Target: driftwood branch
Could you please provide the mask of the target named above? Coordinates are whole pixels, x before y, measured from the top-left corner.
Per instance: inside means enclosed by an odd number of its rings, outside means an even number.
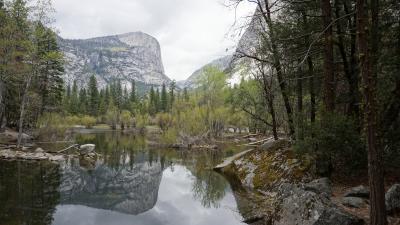
[[[78,147],[80,145],[76,144],[73,144],[75,145],[72,145],[64,149],[57,151],[57,153],[62,153],[70,149],[76,148],[75,149],[79,150]]]

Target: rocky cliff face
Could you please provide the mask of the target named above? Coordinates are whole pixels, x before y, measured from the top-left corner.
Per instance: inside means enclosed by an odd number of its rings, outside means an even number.
[[[241,78],[243,74],[247,74],[255,69],[254,61],[247,57],[246,58],[246,54],[251,56],[255,54],[257,49],[261,43],[260,36],[260,32],[263,32],[263,28],[265,25],[263,19],[259,17],[260,13],[259,10],[256,10],[253,17],[238,43],[235,52],[231,55],[226,56],[215,60],[208,64],[195,71],[187,80],[178,82],[178,86],[190,88],[194,88],[196,80],[202,75],[206,67],[210,66],[214,66],[221,70],[226,72],[228,76],[228,82],[232,85],[240,82]]]
[[[94,38],[82,40],[71,40],[59,38],[58,41],[61,49],[64,53],[65,57],[65,71],[64,79],[67,84],[71,84],[75,79],[81,86],[86,84],[92,74],[96,75],[99,85],[104,86],[111,81],[117,79],[128,85],[132,80],[149,85],[161,85],[164,83],[169,83],[170,79],[165,75],[161,55],[160,45],[154,37],[141,32],[136,32],[119,35]]]
[[[178,82],[178,86],[182,88],[186,87],[187,88],[195,88],[197,80],[201,77],[207,67],[214,67],[222,71],[225,71],[229,69],[229,66],[232,59],[232,55],[228,55],[221,58],[219,58],[205,65],[199,69],[194,72],[189,78],[183,81]]]

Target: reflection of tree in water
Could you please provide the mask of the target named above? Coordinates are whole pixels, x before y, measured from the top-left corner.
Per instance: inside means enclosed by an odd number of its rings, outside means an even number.
[[[172,172],[174,168],[172,162],[184,165],[192,173],[195,178],[192,189],[194,197],[200,201],[204,207],[219,207],[219,203],[225,195],[225,191],[229,184],[222,176],[211,170],[216,165],[225,157],[224,153],[217,151],[209,152],[211,151],[198,152],[186,151],[180,152],[163,149],[153,150],[146,149],[145,139],[139,136],[123,134],[116,132],[111,133],[107,133],[91,135],[86,135],[77,136],[78,143],[91,143],[96,144],[96,151],[104,155],[105,164],[109,167],[118,170],[127,162],[132,168],[135,163],[146,161],[151,165],[160,159],[162,170],[169,166]]]
[[[96,145],[96,152],[100,153],[104,156],[105,163],[108,167],[112,168],[117,169],[126,162],[129,162],[132,168],[134,162],[134,158],[137,152],[142,151],[146,149],[145,143],[145,139],[143,137],[132,135],[127,134],[123,134],[119,132],[111,132],[107,133],[77,135],[76,140],[79,144],[92,143]]]
[[[209,152],[205,151],[205,152],[188,153],[188,155],[182,155],[183,161],[186,166],[192,173],[195,178],[192,189],[194,198],[200,200],[203,206],[208,208],[213,207],[217,208],[220,206],[220,202],[226,194],[226,189],[228,185],[227,181],[220,175],[212,171],[213,166],[219,162],[223,156],[218,152]]]
[[[0,161],[0,224],[15,224],[44,225],[51,224],[53,220],[53,215],[59,202],[60,196],[58,190],[60,183],[60,175],[59,166],[54,164],[42,162],[29,162],[7,161]]]

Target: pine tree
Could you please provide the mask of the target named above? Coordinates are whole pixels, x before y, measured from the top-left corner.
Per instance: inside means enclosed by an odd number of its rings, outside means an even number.
[[[79,106],[78,113],[83,114],[87,114],[89,106],[88,104],[87,93],[86,89],[84,88],[82,88],[79,93]]]
[[[153,86],[152,85],[149,93],[149,103],[148,108],[149,106],[148,110],[150,115],[154,115],[155,114],[157,110],[156,95],[155,91],[154,90]]]
[[[172,108],[175,100],[175,93],[176,83],[177,82],[173,81],[170,83],[169,92],[169,110],[168,110],[169,112]]]
[[[155,93],[154,103],[155,107],[155,113],[156,113],[160,112],[161,108],[160,92],[158,88],[157,89]]]
[[[41,111],[42,113],[46,110],[55,110],[60,106],[62,98],[63,88],[63,81],[62,76],[64,72],[64,68],[63,63],[62,54],[59,49],[57,44],[56,37],[53,31],[45,27],[41,22],[37,22],[35,29],[35,41],[36,51],[35,56],[37,67],[37,73],[38,73],[35,86],[37,88],[42,100]]]
[[[167,112],[168,110],[168,98],[166,89],[166,85],[164,84],[163,83],[162,88],[160,100],[160,111],[163,112]]]
[[[88,113],[92,116],[96,116],[98,115],[100,99],[99,98],[99,94],[97,86],[97,81],[95,75],[92,75],[90,78],[88,88],[88,93],[89,99],[88,106],[89,104]]]
[[[187,88],[185,87],[183,91],[183,97],[185,101],[189,101],[189,96]]]
[[[134,80],[132,80],[131,85],[130,100],[131,103],[135,103],[137,101],[136,92],[136,85]]]
[[[72,88],[71,97],[69,103],[69,112],[74,115],[77,115],[79,112],[79,92],[77,84],[76,80],[75,82],[74,80]]]

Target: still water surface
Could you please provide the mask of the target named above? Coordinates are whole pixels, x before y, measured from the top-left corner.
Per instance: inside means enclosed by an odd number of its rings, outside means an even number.
[[[186,152],[162,149],[148,149],[143,138],[111,132],[94,134],[81,134],[76,137],[77,143],[96,143],[96,151],[105,156],[94,165],[74,159],[60,165],[42,162],[16,162],[0,161],[0,224],[31,225],[129,225],[225,225],[243,224],[234,195],[227,180],[210,169],[228,155],[232,155],[233,151],[213,152]],[[59,146],[44,146],[47,148],[59,148]]]

